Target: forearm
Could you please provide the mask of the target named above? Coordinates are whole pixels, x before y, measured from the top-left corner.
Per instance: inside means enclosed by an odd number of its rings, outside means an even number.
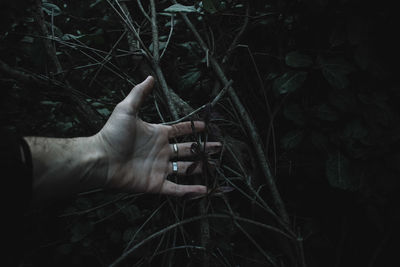
[[[107,164],[104,153],[98,148],[96,136],[90,137],[62,138],[25,137],[31,151],[33,167],[33,201],[36,202],[58,198],[63,198],[71,196],[77,193],[104,186],[106,182]]]

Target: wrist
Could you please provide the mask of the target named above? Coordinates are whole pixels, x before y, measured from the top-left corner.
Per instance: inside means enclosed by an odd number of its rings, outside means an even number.
[[[86,164],[87,168],[87,176],[92,182],[95,188],[105,188],[107,183],[108,169],[109,162],[108,161],[108,156],[106,152],[103,148],[102,141],[99,135],[97,134],[87,138],[87,148],[89,152],[85,157],[84,161],[85,161],[89,164]]]
[[[69,197],[77,193],[103,187],[106,181],[107,165],[106,155],[101,148],[96,136],[72,138],[54,138],[32,137],[25,137],[31,151],[33,167],[33,194],[34,202],[41,202],[45,200],[65,197]]]

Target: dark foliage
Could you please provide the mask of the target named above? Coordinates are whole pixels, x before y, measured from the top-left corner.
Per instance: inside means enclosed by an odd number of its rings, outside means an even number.
[[[400,219],[399,199],[400,175],[400,95],[398,67],[397,10],[390,1],[377,2],[356,0],[278,0],[274,1],[204,0],[183,2],[193,23],[206,41],[212,55],[222,64],[226,75],[234,81],[236,91],[255,122],[278,186],[290,215],[292,230],[304,239],[304,253],[307,266],[400,266],[396,253]],[[0,3],[0,46],[1,124],[23,135],[34,135],[68,137],[93,134],[97,129],[89,123],[70,95],[77,96],[104,122],[115,106],[147,72],[137,58],[141,51],[133,51],[129,45],[122,23],[107,1],[43,1],[42,7],[49,35],[45,37],[37,24],[33,2],[7,0]],[[175,228],[153,239],[147,239],[154,233],[170,225],[198,215],[198,199],[179,200],[163,197],[95,192],[81,195],[72,200],[34,212],[27,217],[26,249],[21,252],[21,260],[29,266],[99,266],[111,264],[127,248],[146,240],[124,263],[128,266],[197,266],[204,263],[204,253],[210,256],[210,266],[274,266],[268,258],[277,266],[300,266],[294,250],[283,236],[253,224],[218,218],[209,218],[210,236],[207,247],[200,246],[199,220]],[[219,162],[205,183],[224,192],[207,197],[208,213],[224,213],[279,227],[262,202],[273,203],[260,170],[247,133],[230,100],[225,96],[216,107],[206,113],[209,122],[208,138],[222,140],[225,144],[222,156],[207,156],[207,163]],[[171,7],[170,1],[157,1],[160,54],[165,50],[160,63],[168,84],[184,100],[194,107],[210,102],[222,86],[210,66],[208,59],[181,18],[176,15],[173,21],[169,12],[182,11],[182,7]],[[148,121],[172,120],[160,89],[155,91],[141,112],[142,117]],[[135,1],[125,1],[142,39],[149,50],[153,50],[151,27]],[[62,67],[62,71],[56,69],[44,42],[50,39]],[[247,26],[237,42],[235,38],[248,18]],[[142,1],[145,11],[149,11],[147,1]],[[22,72],[20,76],[13,74],[12,70]],[[172,23],[173,35],[169,38]]]

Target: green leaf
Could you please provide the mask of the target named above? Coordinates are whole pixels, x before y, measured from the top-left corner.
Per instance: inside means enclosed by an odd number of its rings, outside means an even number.
[[[94,107],[102,107],[105,106],[101,103],[97,102],[93,102],[90,104]]]
[[[267,78],[267,80],[271,80],[275,79],[278,75],[278,74],[274,72],[270,72],[267,76],[266,80]]]
[[[190,51],[194,48],[196,48],[197,51],[197,48],[200,49],[198,46],[197,42],[191,41],[186,42],[177,44],[178,47],[184,49],[188,51]]]
[[[194,68],[190,70],[181,77],[180,86],[181,89],[184,90],[193,87],[197,81],[198,81],[201,76],[201,71],[195,68]]]
[[[285,61],[288,66],[296,68],[299,67],[310,67],[313,63],[313,62],[310,56],[303,54],[302,54],[297,51],[293,51],[289,53],[288,53],[285,58]]]
[[[100,108],[102,109],[97,109],[98,112],[104,116],[107,117],[111,114],[111,111],[109,109],[105,108]]]
[[[320,67],[322,68],[322,72],[324,76],[331,86],[336,89],[343,89],[347,87],[349,82],[348,83],[347,75],[353,71],[354,67],[343,58],[337,58],[333,59],[320,59]]]
[[[337,188],[345,190],[356,190],[359,184],[356,177],[351,174],[350,167],[350,162],[348,158],[343,155],[340,151],[338,151],[329,154],[326,163],[326,175],[331,186]]]
[[[304,131],[300,130],[297,130],[289,132],[281,139],[281,144],[284,149],[286,150],[290,150],[294,148],[300,144],[304,137]]]
[[[42,4],[42,8],[45,13],[47,13],[47,15],[52,16],[50,15],[56,16],[60,15],[62,13],[60,8],[56,5],[51,3],[45,2],[43,3]]]
[[[194,6],[187,6],[180,4],[174,4],[164,10],[165,12],[172,13],[182,12],[187,13],[194,13],[198,12]]]
[[[94,7],[103,1],[104,0],[96,0],[95,2],[91,3],[89,7],[92,8]]]
[[[60,104],[60,102],[51,101],[43,100],[45,101],[41,101],[40,104],[45,105],[51,106],[55,106]]]
[[[278,78],[274,81],[273,88],[274,91],[279,94],[284,94],[288,93],[293,92],[301,86],[307,77],[307,72],[303,72],[303,71],[299,72],[289,71]]]
[[[85,36],[86,35],[77,35],[69,34],[65,34],[60,38],[65,41],[76,40],[81,38]]]
[[[218,11],[217,10],[217,9],[215,4],[213,0],[202,0],[202,2],[204,9],[208,12],[212,14]]]

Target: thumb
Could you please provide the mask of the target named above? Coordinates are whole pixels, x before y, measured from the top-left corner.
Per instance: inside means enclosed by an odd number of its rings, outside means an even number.
[[[124,102],[131,108],[132,108],[134,112],[137,112],[138,110],[141,106],[147,96],[151,91],[154,85],[154,79],[152,76],[148,76],[144,81],[134,87],[128,95],[123,101]]]

